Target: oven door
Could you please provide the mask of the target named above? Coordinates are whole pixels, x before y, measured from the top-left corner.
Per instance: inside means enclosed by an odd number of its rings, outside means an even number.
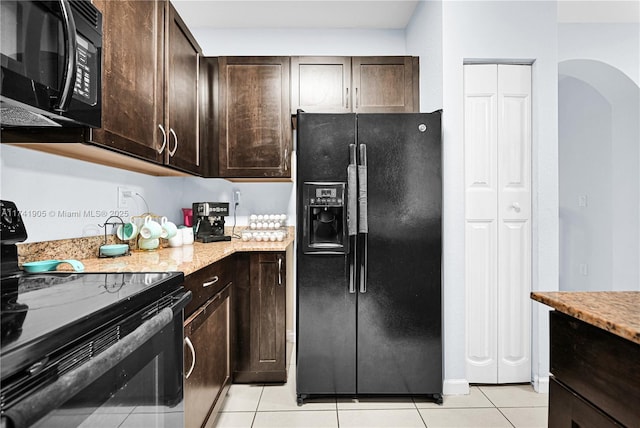
[[[76,368],[61,375],[47,386],[26,395],[7,408],[2,418],[2,427],[71,428],[75,427],[110,428],[130,426],[156,428],[184,428],[183,391],[183,309],[192,296],[188,291],[172,297],[172,305],[159,310],[124,337],[97,355]],[[94,335],[89,342],[97,350],[107,335],[121,334],[110,328],[110,332],[101,331]],[[63,370],[62,365],[67,363],[59,362],[57,371]],[[140,312],[149,312],[149,307]]]

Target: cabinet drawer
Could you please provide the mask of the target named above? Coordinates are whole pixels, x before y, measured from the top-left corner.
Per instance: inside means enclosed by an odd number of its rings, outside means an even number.
[[[552,378],[550,380],[550,396],[548,424],[550,428],[574,427],[585,428],[613,428],[621,426],[602,412]]]
[[[551,325],[550,343],[551,347],[551,372],[557,380],[565,385],[619,422],[630,427],[640,427],[640,407],[632,403],[640,403],[640,345],[554,310],[550,315]]]
[[[190,315],[209,299],[212,297],[229,283],[233,281],[233,257],[227,257],[193,273],[186,277],[184,286],[193,293],[192,301],[185,307],[185,318]]]

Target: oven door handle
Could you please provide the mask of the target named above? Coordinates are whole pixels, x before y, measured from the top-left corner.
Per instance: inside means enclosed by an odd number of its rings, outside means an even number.
[[[51,384],[23,399],[6,411],[5,416],[13,423],[13,427],[18,428],[29,427],[52,411],[58,408],[68,400],[78,394],[92,383],[118,364],[167,326],[172,323],[175,315],[172,308],[167,307],[145,322],[124,338],[106,350],[79,367],[65,374]]]
[[[193,345],[189,337],[185,337],[184,340],[185,343],[189,349],[191,353],[192,357],[192,362],[190,367],[185,376],[185,379],[188,379],[191,375],[195,367],[196,361],[196,353]]]

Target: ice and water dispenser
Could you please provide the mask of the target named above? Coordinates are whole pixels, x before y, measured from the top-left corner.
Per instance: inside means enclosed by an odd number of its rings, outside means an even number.
[[[345,190],[345,183],[329,182],[307,182],[303,184],[304,188],[303,196],[304,216],[303,239],[304,253],[341,254],[348,254],[347,208]]]

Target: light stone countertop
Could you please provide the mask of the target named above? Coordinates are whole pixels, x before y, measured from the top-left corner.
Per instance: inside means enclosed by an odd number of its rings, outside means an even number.
[[[79,260],[85,265],[85,272],[149,272],[182,271],[186,276],[228,256],[238,252],[246,252],[285,251],[293,244],[294,234],[290,231],[288,235],[283,241],[269,242],[243,241],[239,239],[223,242],[202,243],[196,242],[192,245],[187,245],[180,247],[159,249],[151,251],[131,251],[131,255],[111,258],[101,258],[95,257]],[[57,270],[70,270],[70,266],[62,263]]]
[[[640,291],[604,291],[600,292],[531,292],[532,299],[552,307],[561,312],[636,343],[640,345]]]

